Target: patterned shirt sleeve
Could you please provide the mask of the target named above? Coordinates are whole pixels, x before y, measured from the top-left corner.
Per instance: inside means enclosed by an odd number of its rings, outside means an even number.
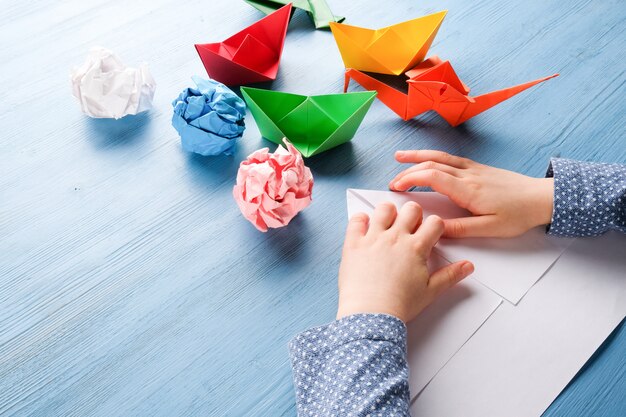
[[[546,177],[554,177],[554,206],[551,224],[548,229],[548,233],[561,236],[596,236],[611,230],[616,230],[626,233],[626,165],[584,162],[557,158],[552,158]]]
[[[409,403],[408,368],[406,356],[406,327],[402,321],[395,317],[382,314],[358,314],[343,318],[327,325],[308,330],[294,337],[289,345],[296,395],[297,412],[299,417],[318,416],[369,416],[400,417],[409,416]]]

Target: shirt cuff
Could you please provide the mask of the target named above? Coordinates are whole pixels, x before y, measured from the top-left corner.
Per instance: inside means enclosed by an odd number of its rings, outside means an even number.
[[[357,340],[370,340],[385,341],[394,343],[406,353],[407,328],[401,320],[394,316],[383,314],[355,314],[335,321],[329,324],[313,328],[296,335],[289,343],[290,354],[295,359],[306,359],[311,356],[322,355],[341,346]]]
[[[619,211],[615,204],[614,187],[623,167],[609,164],[584,162],[560,158],[552,158],[545,177],[554,177],[554,203],[551,223],[546,230],[549,234],[568,237],[600,235],[611,228]]]

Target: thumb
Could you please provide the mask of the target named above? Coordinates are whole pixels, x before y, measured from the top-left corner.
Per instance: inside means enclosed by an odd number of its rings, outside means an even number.
[[[443,237],[452,238],[479,237],[489,237],[498,235],[497,230],[498,221],[496,215],[480,215],[482,216],[477,216],[449,219],[444,219],[444,230]]]
[[[453,286],[474,272],[474,265],[468,261],[459,261],[438,270],[431,275],[428,284],[428,288],[432,291],[435,298],[445,291]]]

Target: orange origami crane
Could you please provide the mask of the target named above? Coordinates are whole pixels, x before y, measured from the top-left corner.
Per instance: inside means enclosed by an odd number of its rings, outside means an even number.
[[[402,118],[407,120],[430,110],[434,110],[452,126],[456,126],[521,92],[537,84],[560,75],[556,74],[512,87],[473,97],[468,95],[470,90],[458,77],[449,61],[442,61],[438,56],[433,56],[405,73],[408,78],[408,95],[362,72],[350,68],[345,71],[344,93],[347,89],[351,78],[367,90],[377,90],[377,98]]]
[[[239,85],[274,80],[277,74],[292,7],[290,3],[220,43],[195,44],[196,49],[210,77],[226,85]]]

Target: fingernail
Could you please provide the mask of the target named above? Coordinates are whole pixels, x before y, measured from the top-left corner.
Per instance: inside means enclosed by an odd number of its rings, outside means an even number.
[[[350,221],[359,222],[365,222],[369,220],[369,216],[367,214],[363,213],[357,213],[350,218]]]
[[[400,158],[404,156],[405,154],[405,152],[403,151],[397,151],[396,153],[396,157]]]
[[[407,201],[409,202],[405,203],[406,204],[410,207],[415,208],[420,208],[419,204],[417,202],[413,201]]]
[[[462,267],[462,271],[465,276],[470,275],[474,270],[473,264],[469,263],[471,262],[465,262]]]

